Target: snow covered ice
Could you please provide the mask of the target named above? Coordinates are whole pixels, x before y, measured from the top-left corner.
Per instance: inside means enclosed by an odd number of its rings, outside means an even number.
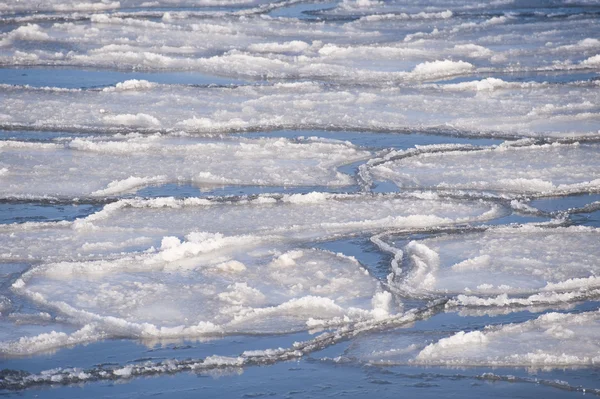
[[[586,294],[595,295],[598,285],[597,276],[599,259],[595,249],[600,239],[598,229],[579,227],[542,227],[525,226],[518,228],[510,227],[492,228],[482,233],[469,233],[458,236],[447,235],[416,241],[410,241],[402,250],[402,270],[392,277],[401,288],[412,294],[428,295],[436,292],[457,294],[455,301],[469,305],[494,306],[524,305],[556,301],[561,302],[569,301],[569,294],[574,298]],[[477,298],[481,293],[492,298]]]
[[[104,396],[128,395],[128,385],[105,382],[145,376],[191,372],[235,379],[235,383],[207,382],[233,396],[285,396],[316,381],[307,364],[346,380],[328,393],[388,394],[373,387],[389,382],[433,396],[438,383],[457,393],[462,381],[471,379],[534,384],[571,393],[600,391],[593,369],[600,363],[598,300],[600,296],[600,6],[589,0],[502,0],[494,2],[390,0],[283,1],[241,0],[49,0],[0,3],[0,359],[0,389],[34,395],[36,386],[53,385],[59,398],[75,394],[64,385],[84,383]],[[255,364],[254,373],[275,373],[279,364],[294,359],[298,367],[251,380],[285,380],[284,391],[257,392],[243,373]],[[472,397],[493,396],[493,387],[471,384]],[[178,392],[194,392],[184,380]],[[384,367],[348,368],[346,364]],[[370,377],[385,369],[385,377]]]
[[[388,131],[418,129],[459,131],[471,135],[494,135],[569,138],[594,139],[600,136],[597,121],[600,98],[598,81],[557,84],[514,84],[490,78],[465,83],[444,85],[413,83],[453,75],[453,61],[444,62],[434,61],[417,70],[422,71],[401,87],[398,82],[364,87],[355,84],[366,79],[359,75],[347,85],[335,86],[315,80],[229,87],[197,87],[157,84],[147,81],[127,80],[99,90],[66,89],[54,87],[0,86],[0,126],[7,128],[103,132],[107,131],[124,132],[128,131],[210,133],[264,129],[281,129],[326,128]],[[383,76],[376,82],[387,82]],[[365,72],[365,76],[373,76],[372,72]],[[310,74],[305,79],[317,79]],[[250,59],[243,63],[255,64]],[[459,74],[471,70],[459,70]]]
[[[16,141],[4,141],[0,143],[2,150],[2,198],[44,197],[105,197],[134,192],[146,186],[173,183],[187,183],[202,187],[221,185],[322,186],[347,186],[355,183],[350,177],[337,171],[338,166],[367,158],[371,154],[344,142],[329,142],[314,140],[298,142],[282,139],[235,140],[229,139],[215,140],[184,137],[180,138],[171,138],[158,135],[148,136],[130,135],[115,139],[106,139],[99,137],[67,139],[58,143],[32,143]]]
[[[599,348],[597,339],[599,315],[597,311],[575,314],[547,313],[529,321],[498,326],[488,326],[481,330],[467,332],[463,331],[435,340],[427,345],[423,336],[389,336],[379,337],[381,342],[374,343],[376,348],[370,352],[364,349],[355,350],[355,354],[367,361],[376,364],[440,365],[458,367],[483,365],[490,366],[523,366],[534,369],[570,366],[596,366],[600,360],[598,353]]]
[[[556,143],[551,145],[515,146],[503,146],[475,151],[469,149],[462,151],[433,152],[423,148],[421,153],[401,153],[388,155],[389,161],[385,159],[376,163],[368,170],[373,175],[370,179],[383,180],[389,179],[400,187],[415,188],[470,189],[489,191],[498,191],[508,194],[527,194],[532,196],[566,194],[600,190],[600,162],[597,156],[598,145],[561,144]]]

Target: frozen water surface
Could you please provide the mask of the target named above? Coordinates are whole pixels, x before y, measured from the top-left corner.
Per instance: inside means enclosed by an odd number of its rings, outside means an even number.
[[[317,81],[285,82],[261,85],[225,87],[201,87],[161,84],[143,80],[127,80],[102,89],[92,90],[0,85],[0,126],[5,128],[101,131],[183,131],[193,133],[311,128],[356,130],[411,131],[425,129],[456,132],[470,135],[510,137],[546,135],[559,138],[598,139],[598,105],[600,101],[597,81],[580,85],[556,85],[540,83],[509,83],[494,77],[475,81],[441,85],[429,84],[401,87],[393,83],[384,87],[334,86]],[[435,71],[444,70],[445,61],[423,69]]]
[[[588,0],[503,0],[494,2],[391,0],[285,1],[239,0],[118,0],[20,1],[0,4],[0,367],[0,393],[25,397],[134,397],[154,395],[241,397],[399,397],[566,397],[600,393],[598,328],[600,216],[600,6]]]
[[[452,189],[470,189],[496,191],[517,194],[541,195],[566,194],[585,192],[597,192],[600,188],[600,166],[597,145],[561,144],[555,143],[551,145],[518,146],[504,145],[482,150],[472,149],[439,152],[437,147],[424,148],[419,152],[403,152],[389,154],[381,160],[373,162],[365,168],[378,180],[389,179],[401,187]]]
[[[402,268],[394,272],[393,279],[397,280],[399,288],[413,294],[425,295],[436,292],[459,294],[455,301],[481,306],[499,306],[522,305],[550,302],[567,302],[582,296],[596,295],[598,255],[594,250],[600,238],[598,229],[581,227],[551,228],[525,226],[520,228],[510,227],[492,228],[486,232],[444,236],[416,241],[410,241],[402,250]],[[494,297],[488,298],[476,297],[481,294]]]
[[[0,142],[2,157],[0,164],[4,198],[53,197],[107,197],[135,191],[146,186],[170,183],[188,183],[200,186],[235,184],[239,185],[346,186],[355,183],[351,177],[338,171],[338,166],[368,157],[370,153],[345,142],[310,139],[303,142],[297,142],[284,139],[229,139],[218,140],[191,138],[172,138],[159,135],[146,136],[134,135],[115,138],[77,138],[56,143],[37,143],[9,140]]]

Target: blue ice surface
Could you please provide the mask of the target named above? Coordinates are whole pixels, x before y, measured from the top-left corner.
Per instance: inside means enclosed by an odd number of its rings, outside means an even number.
[[[562,72],[526,72],[504,73],[480,73],[474,74],[436,81],[437,84],[453,84],[473,81],[477,81],[488,78],[496,78],[508,82],[529,82],[562,84],[566,83],[591,81],[596,79],[600,79],[600,74],[594,71],[576,72]]]
[[[559,197],[547,197],[533,200],[528,204],[535,208],[546,212],[565,211],[572,208],[580,208],[594,202],[600,201],[600,193],[592,193],[588,194],[575,195]]]
[[[270,16],[276,18],[280,17],[289,18],[295,18],[303,20],[317,19],[318,17],[312,12],[321,11],[333,8],[339,4],[336,2],[328,2],[322,3],[318,2],[316,3],[299,3],[284,7],[277,8],[270,12],[269,13]]]
[[[248,81],[226,77],[222,77],[195,72],[182,71],[178,72],[171,71],[167,72],[147,72],[124,70],[80,69],[64,67],[53,67],[49,68],[35,67],[28,68],[24,67],[13,67],[9,68],[0,68],[0,84],[21,85],[28,85],[34,87],[55,87],[73,89],[81,88],[86,89],[107,87],[123,81],[132,79],[145,80],[156,83],[163,84],[198,85],[234,85],[247,84]]]
[[[70,221],[87,216],[101,209],[101,205],[85,204],[60,204],[33,202],[0,202],[0,224],[31,222],[48,222],[65,220]]]

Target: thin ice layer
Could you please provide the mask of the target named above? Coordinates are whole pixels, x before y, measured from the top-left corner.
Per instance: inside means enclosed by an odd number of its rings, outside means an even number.
[[[390,157],[390,161],[378,163],[370,169],[374,180],[390,180],[402,187],[415,188],[465,189],[502,191],[506,193],[540,195],[564,194],[596,191],[600,190],[600,159],[597,155],[600,147],[596,145],[580,145],[576,143],[571,145],[554,144],[550,145],[519,146],[502,145],[489,149],[474,151],[450,151],[433,153],[424,148],[422,152],[414,155],[400,152]]]
[[[512,135],[572,137],[595,137],[599,135],[597,121],[600,110],[600,93],[597,82],[581,85],[558,85],[536,84],[531,87],[490,78],[480,81],[449,86],[417,86],[409,90],[396,86],[381,88],[350,86],[342,87],[313,82],[277,83],[271,85],[228,87],[197,87],[174,85],[162,85],[143,80],[129,80],[101,90],[84,90],[0,85],[0,127],[13,128],[103,131],[125,131],[136,129],[147,131],[223,132],[289,128],[393,130],[421,129],[456,130],[482,135]],[[438,63],[424,69],[445,69],[446,63]]]
[[[400,330],[373,337],[366,337],[359,340],[349,355],[358,356],[361,360],[376,364],[397,364],[459,366],[482,366],[509,367],[520,366],[546,369],[577,366],[597,366],[600,362],[600,345],[597,338],[600,327],[600,315],[598,311],[575,314],[549,313],[527,322],[485,327],[481,330],[461,331],[449,335],[441,331],[428,335],[407,334]]]
[[[600,230],[586,227],[566,227],[556,228],[525,226],[517,228],[509,227],[494,228],[481,232],[456,235],[443,235],[418,241],[412,241],[402,248],[402,270],[396,270],[393,281],[400,290],[415,295],[455,295],[450,304],[468,306],[495,306],[502,307],[538,305],[568,302],[598,295],[600,280],[597,276],[600,271],[600,255],[597,250],[600,239]]]
[[[367,157],[369,153],[358,149],[346,142],[310,140],[299,142],[283,139],[256,139],[207,140],[192,138],[169,138],[158,135],[150,136],[131,135],[121,139],[74,139],[59,143],[33,143],[13,141],[0,142],[0,196],[5,198],[56,197],[109,197],[134,192],[146,186],[170,183],[192,184],[199,187],[222,185],[341,186],[353,184],[353,178],[337,171],[338,166]]]
[[[164,236],[182,237],[193,232],[204,232],[229,236],[250,235],[256,236],[277,235],[294,241],[332,238],[338,236],[394,228],[420,228],[490,219],[503,214],[503,209],[493,204],[476,201],[452,201],[405,196],[383,195],[335,195],[315,192],[310,194],[277,196],[263,195],[250,199],[229,200],[192,198],[181,200],[166,198],[147,200],[123,200],[105,206],[102,211],[72,222],[11,224],[0,226],[0,258],[8,260],[32,260],[47,261],[96,259],[125,252],[143,251],[153,247],[159,247]]]

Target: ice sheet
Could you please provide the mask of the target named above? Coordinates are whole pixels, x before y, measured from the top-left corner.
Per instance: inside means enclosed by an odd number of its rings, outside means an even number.
[[[74,222],[16,224],[3,226],[0,236],[5,260],[22,258],[46,262],[33,268],[12,284],[13,291],[42,306],[51,308],[68,321],[82,326],[84,331],[75,337],[59,332],[5,343],[2,350],[7,354],[21,354],[114,336],[138,338],[184,337],[234,333],[283,332],[312,327],[334,326],[358,320],[377,320],[402,310],[401,305],[393,300],[391,294],[353,258],[324,251],[297,247],[303,242],[387,228],[416,228],[487,219],[501,211],[498,207],[480,202],[469,203],[384,195],[338,195],[314,193],[280,197],[266,196],[229,202],[221,200],[164,198],[152,200],[123,200],[106,206],[102,211]]]
[[[599,137],[600,8],[592,0],[498,0],[491,2],[396,0],[342,0],[335,2],[236,0],[158,0],[44,1],[23,0],[0,5],[0,68],[0,101],[0,129],[10,132],[0,144],[0,199],[14,224],[0,226],[0,354],[9,370],[0,372],[0,389],[113,380],[183,371],[222,373],[248,366],[297,359],[319,350],[327,359],[317,365],[362,361],[403,365],[410,375],[431,366],[526,367],[587,367],[589,371],[572,373],[575,382],[598,365],[598,306],[598,229],[581,226],[596,223],[597,203],[564,212],[545,213],[532,208],[537,197],[600,192]],[[150,360],[120,354],[113,360],[119,364],[99,365],[105,354],[127,340],[206,339],[240,333],[244,335]],[[257,195],[207,198],[165,198],[177,184],[221,194],[220,185],[254,187],[242,193],[260,192],[265,186],[333,192],[362,189],[362,194]],[[374,234],[372,241],[381,248],[376,266],[317,247],[346,251],[349,240]],[[418,132],[461,136],[460,140],[421,140],[442,145],[409,149],[396,138],[382,139],[381,133]],[[327,130],[328,139],[230,138],[223,133],[264,135],[276,129]],[[62,204],[93,203],[86,212],[62,211],[44,221],[38,217],[54,196]],[[472,136],[487,139],[534,138],[487,148],[448,145]],[[561,218],[540,226],[488,227],[479,224],[551,218]],[[370,151],[336,139],[337,130],[358,130],[354,143],[370,143]],[[37,354],[76,345],[76,351],[18,361],[6,357]],[[131,199],[131,194],[142,188],[156,199]],[[431,387],[428,376],[420,375],[414,387]],[[496,377],[474,371],[477,380],[494,381]],[[534,312],[561,310],[571,314],[550,313],[534,319]],[[372,191],[395,190],[401,194],[373,195]],[[67,75],[86,67],[95,74]],[[557,381],[554,385],[570,390],[575,386]],[[308,332],[326,331],[307,340]],[[31,66],[37,76],[23,76]]]
[[[491,325],[479,330],[461,331],[445,336],[441,332],[430,336],[406,334],[401,330],[383,335],[376,341],[362,339],[357,348],[350,353],[357,355],[364,361],[374,364],[387,364],[438,365],[459,367],[474,366],[512,367],[517,366],[527,367],[531,369],[547,369],[577,366],[594,366],[600,362],[598,342],[596,338],[598,332],[600,316],[597,311],[571,314],[548,313],[526,322],[501,325]]]
[[[396,257],[400,267],[390,277],[400,290],[411,295],[447,295],[451,297],[449,306],[510,307],[566,303],[597,296],[599,292],[600,281],[597,277],[598,272],[599,256],[596,250],[600,239],[600,230],[586,227],[545,227],[524,226],[520,227],[495,227],[482,232],[454,235],[447,235],[409,242]]]
[[[275,83],[271,85],[228,87],[197,87],[159,84],[132,79],[100,90],[86,90],[0,85],[0,126],[7,128],[85,131],[157,131],[216,132],[289,129],[399,130],[406,131],[425,129],[485,136],[544,136],[593,139],[599,136],[597,122],[600,100],[597,82],[586,85],[535,85],[533,89],[523,84],[507,84],[508,89],[478,90],[479,85],[494,87],[489,78],[478,83],[459,83],[447,87],[425,86],[408,89],[392,86],[384,89],[364,87],[337,87],[316,82]],[[426,66],[423,70],[439,68],[438,64]]]
[[[302,186],[346,186],[354,184],[353,178],[338,171],[336,167],[368,157],[370,153],[359,149],[347,142],[311,140],[297,141],[282,139],[223,139],[171,138],[159,135],[147,136],[133,134],[128,136],[110,139],[94,138],[62,140],[58,143],[34,143],[15,141],[0,141],[0,198],[37,198],[46,197],[69,198],[93,197],[97,198],[112,197],[134,192],[147,186],[171,183],[190,184],[200,187],[231,185]]]
[[[413,188],[470,189],[488,191],[498,191],[508,194],[546,195],[597,192],[600,188],[600,164],[597,155],[599,145],[560,144],[556,143],[551,145],[520,146],[502,145],[492,148],[474,151],[451,151],[439,151],[438,147],[423,148],[419,151],[391,153],[387,157],[388,161],[373,161],[368,169],[375,180],[390,180],[401,187]]]

